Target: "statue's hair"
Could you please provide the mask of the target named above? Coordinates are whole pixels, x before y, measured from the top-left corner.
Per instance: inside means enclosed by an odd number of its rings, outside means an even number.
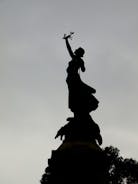
[[[82,54],[82,56],[85,52],[85,50],[83,48],[79,47],[80,48],[76,49],[74,53],[77,54]]]

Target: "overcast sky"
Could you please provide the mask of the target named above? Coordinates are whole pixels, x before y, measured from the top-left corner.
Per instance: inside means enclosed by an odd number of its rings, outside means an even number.
[[[56,149],[62,143],[54,138],[58,129],[66,123],[66,118],[73,115],[68,108],[68,95],[67,86],[65,82],[67,64],[70,58],[66,50],[65,44],[62,38],[64,33],[76,32],[71,43],[73,49],[80,46],[84,48],[86,52],[84,59],[86,68],[86,72],[81,75],[82,80],[97,90],[96,97],[100,100],[99,108],[91,114],[94,120],[99,124],[104,141],[102,147],[112,145],[119,148],[122,156],[130,158],[131,157],[138,160],[138,102],[137,104],[138,85],[137,81],[138,77],[138,0],[32,0],[0,0],[0,145],[1,149],[0,154],[0,184],[38,184],[41,177],[47,164],[47,160],[51,155],[51,150]]]

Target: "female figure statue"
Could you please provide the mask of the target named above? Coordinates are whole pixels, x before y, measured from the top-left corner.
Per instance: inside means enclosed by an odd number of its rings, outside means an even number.
[[[71,60],[67,68],[67,76],[66,81],[68,86],[69,92],[69,108],[70,108],[72,112],[76,113],[76,114],[84,112],[88,113],[94,110],[98,107],[98,100],[91,94],[94,93],[97,91],[95,89],[89,86],[82,81],[80,77],[79,71],[85,72],[85,68],[83,59],[82,58],[85,52],[83,48],[80,47],[73,52],[69,43],[68,39],[72,37],[70,36],[74,33],[69,34],[71,35],[64,35],[63,39],[65,39],[66,46],[70,56],[71,56]]]

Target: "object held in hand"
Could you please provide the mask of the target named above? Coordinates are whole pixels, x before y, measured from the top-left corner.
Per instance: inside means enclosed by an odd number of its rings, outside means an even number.
[[[64,34],[63,40],[64,39],[72,39],[72,34],[73,36],[74,32],[70,32],[70,34],[66,35],[68,34]]]

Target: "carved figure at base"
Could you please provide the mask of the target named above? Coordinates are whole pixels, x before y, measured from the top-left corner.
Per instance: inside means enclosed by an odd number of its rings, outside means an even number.
[[[54,137],[56,138],[60,137],[62,141],[63,137],[64,137],[64,142],[73,141],[77,141],[92,142],[96,144],[101,145],[102,143],[102,137],[100,133],[100,129],[98,125],[94,122],[90,115],[89,115],[82,117],[78,118],[72,117],[67,119],[67,121],[70,121],[65,126],[61,127],[62,128],[58,131],[56,136]]]

